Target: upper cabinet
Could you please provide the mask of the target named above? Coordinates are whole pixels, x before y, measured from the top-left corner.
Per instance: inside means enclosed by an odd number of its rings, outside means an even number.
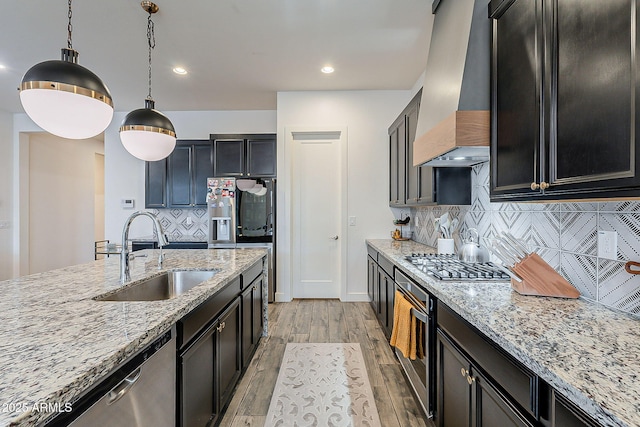
[[[211,134],[214,146],[214,175],[221,177],[225,176],[240,177],[276,177],[276,134],[249,134],[245,135]]]
[[[206,207],[206,178],[213,175],[213,148],[210,140],[177,140],[175,149],[167,158],[154,162],[146,162],[145,201],[145,208],[183,208]]]
[[[206,179],[213,174],[212,164],[213,152],[211,141],[207,140],[178,140],[174,150],[167,160],[167,183],[168,207],[176,208],[195,207],[207,207],[206,198],[207,192]]]
[[[391,126],[388,131],[390,144],[389,153],[390,162],[389,171],[389,205],[393,207],[421,205],[443,204],[452,205],[467,205],[471,203],[471,169],[467,167],[458,167],[436,168],[425,166],[413,166],[414,143],[421,97],[420,90]]]
[[[613,0],[602,3],[577,0],[492,0],[489,13],[493,19],[492,46],[491,200],[541,200],[636,196],[640,185],[640,172],[636,173],[640,152],[636,147],[640,137],[637,132],[638,116],[635,106],[638,96],[636,63],[635,17],[634,0]]]

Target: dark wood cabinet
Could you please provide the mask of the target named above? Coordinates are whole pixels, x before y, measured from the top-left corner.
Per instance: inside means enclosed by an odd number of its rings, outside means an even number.
[[[421,92],[420,90],[391,126],[388,131],[390,144],[389,156],[390,160],[389,175],[390,182],[389,195],[389,206],[399,206],[425,204],[430,204],[434,202],[433,193],[433,173],[431,167],[413,167],[413,146],[416,134],[418,115],[420,107]]]
[[[438,330],[436,343],[438,387],[438,405],[437,420],[439,426],[482,427],[491,427],[495,426],[508,427],[532,427],[536,425],[535,420],[531,420],[495,385],[486,377],[482,374],[480,369],[456,347],[443,332]]]
[[[276,177],[276,134],[211,134],[214,147],[214,175],[220,177],[226,176],[235,177]]]
[[[213,148],[210,140],[178,140],[174,151],[165,159],[155,162],[146,162],[145,173],[145,208],[183,208],[206,207],[206,179],[213,175]]]
[[[587,415],[579,408],[575,405],[569,402],[554,390],[551,394],[552,422],[552,427],[598,427],[600,424]]]
[[[393,264],[384,257],[379,258],[377,252],[369,246],[367,248],[369,253],[367,265],[368,271],[368,291],[370,299],[370,303],[387,337],[391,336],[393,326],[395,286],[393,275]]]
[[[427,166],[413,166],[413,148],[416,135],[418,116],[420,108],[421,92],[420,90],[388,130],[389,138],[389,205],[393,207],[440,204],[447,205],[469,205],[471,201],[471,167],[445,167],[435,168]]]
[[[198,207],[206,207],[206,179],[213,175],[212,163],[213,153],[213,147],[209,140],[194,141],[190,140],[179,140],[173,153],[168,157],[167,168],[167,185],[168,207],[173,208]]]
[[[215,371],[217,375],[216,390],[218,399],[216,408],[215,417],[219,417],[231,399],[234,388],[242,372],[241,349],[241,317],[240,298],[238,297],[220,316],[218,320],[214,323],[216,326],[216,351],[214,356],[215,366]]]
[[[145,162],[145,208],[165,208],[167,205],[166,189],[167,169],[167,158],[161,160],[152,162]]]
[[[264,323],[264,319],[263,308],[264,302],[262,290],[264,277],[260,275],[243,291],[242,296],[242,357],[243,367],[246,368],[256,350],[263,331]]]
[[[577,0],[515,1],[493,1],[489,9],[493,16],[492,77],[491,200],[531,200],[630,196],[636,194],[640,186],[640,172],[636,172],[640,151],[636,149],[640,136],[637,132],[638,114],[634,106],[638,97],[636,57],[636,19],[632,0],[615,0],[602,4]]]

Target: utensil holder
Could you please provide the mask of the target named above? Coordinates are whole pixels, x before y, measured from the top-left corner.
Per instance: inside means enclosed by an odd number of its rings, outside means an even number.
[[[437,250],[438,254],[444,254],[442,255],[449,254],[455,254],[455,250],[454,239],[450,239],[438,238],[437,243]]]

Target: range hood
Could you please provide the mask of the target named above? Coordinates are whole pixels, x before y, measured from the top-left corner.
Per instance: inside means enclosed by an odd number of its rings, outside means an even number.
[[[490,33],[491,23],[488,17],[488,0],[441,0],[436,11],[424,79],[413,154],[414,166],[470,166],[489,160],[490,122]]]

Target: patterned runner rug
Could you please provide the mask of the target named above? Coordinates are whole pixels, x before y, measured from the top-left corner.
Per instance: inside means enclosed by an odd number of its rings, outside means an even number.
[[[266,419],[265,427],[305,427],[310,426],[325,427],[382,427],[359,343],[288,343],[286,347],[276,384]]]

